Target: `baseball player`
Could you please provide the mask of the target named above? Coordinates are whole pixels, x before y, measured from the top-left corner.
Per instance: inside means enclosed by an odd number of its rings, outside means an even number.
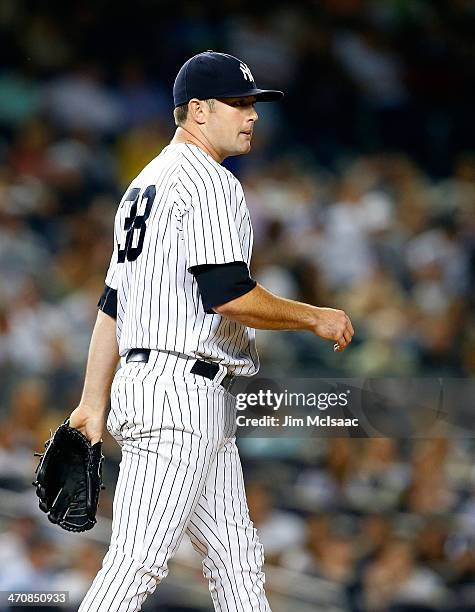
[[[242,472],[235,440],[235,399],[230,390],[236,376],[253,376],[259,368],[254,329],[305,330],[335,343],[334,350],[343,351],[352,339],[353,328],[345,312],[278,298],[259,285],[249,275],[253,237],[249,214],[240,182],[220,164],[226,157],[249,153],[257,114],[254,103],[275,101],[284,95],[279,91],[258,89],[248,65],[231,55],[209,51],[191,57],[178,72],[173,89],[177,130],[171,143],[141,171],[125,192],[115,217],[114,248],[92,337],[81,401],[70,417],[70,425],[81,430],[92,443],[101,439],[110,394],[111,404],[106,427],[121,446],[122,457],[114,501],[111,543],[101,568],[79,608],[81,612],[109,611],[134,612],[167,575],[167,566],[185,533],[201,556],[215,610],[222,612],[265,612],[270,610],[264,590],[263,551],[248,513]]]

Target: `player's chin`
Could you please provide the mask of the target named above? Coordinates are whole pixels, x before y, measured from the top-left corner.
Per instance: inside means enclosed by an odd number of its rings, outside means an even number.
[[[252,148],[251,139],[247,139],[243,142],[238,143],[237,150],[238,148],[239,153],[236,154],[245,154],[249,152],[250,152],[251,148]]]

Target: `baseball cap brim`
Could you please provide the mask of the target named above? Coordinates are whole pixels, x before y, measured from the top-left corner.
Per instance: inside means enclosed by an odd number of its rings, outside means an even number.
[[[281,91],[275,90],[265,90],[257,88],[253,88],[245,91],[233,92],[228,93],[218,96],[220,98],[229,98],[240,97],[255,96],[257,102],[269,102],[276,101],[282,98],[285,94]]]

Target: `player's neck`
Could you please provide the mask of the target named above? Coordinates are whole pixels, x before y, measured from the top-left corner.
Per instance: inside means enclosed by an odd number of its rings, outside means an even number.
[[[193,144],[201,149],[206,153],[212,157],[215,161],[221,164],[224,158],[221,157],[218,153],[211,145],[211,144],[205,141],[187,129],[182,127],[178,127],[172,140],[170,144],[174,144],[183,143]]]

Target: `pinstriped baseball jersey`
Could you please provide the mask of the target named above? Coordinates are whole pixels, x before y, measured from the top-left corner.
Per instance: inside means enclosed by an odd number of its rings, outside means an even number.
[[[248,376],[255,374],[259,366],[254,330],[216,314],[205,314],[201,301],[197,282],[189,269],[202,264],[222,264],[237,261],[250,265],[253,237],[249,213],[240,183],[232,174],[197,146],[179,143],[167,146],[131,183],[120,204],[115,218],[113,254],[106,278],[106,285],[117,291],[117,333],[120,355],[133,348],[146,348],[174,351],[225,366],[234,374]]]

